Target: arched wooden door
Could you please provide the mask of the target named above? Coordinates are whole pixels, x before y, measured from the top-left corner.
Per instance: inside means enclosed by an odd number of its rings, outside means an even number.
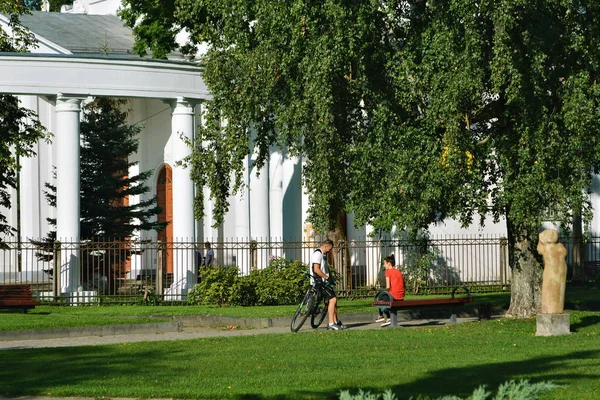
[[[169,165],[165,165],[161,170],[158,177],[157,186],[157,205],[161,208],[161,212],[158,216],[158,222],[167,222],[169,223],[166,228],[158,233],[158,240],[167,244],[165,253],[163,253],[163,265],[162,265],[164,273],[169,274],[173,274],[173,253],[172,249],[173,235],[173,227],[172,223],[173,215],[172,170]]]

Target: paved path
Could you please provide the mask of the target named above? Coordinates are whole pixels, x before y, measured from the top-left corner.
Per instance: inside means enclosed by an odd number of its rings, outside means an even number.
[[[93,335],[87,336],[21,340],[10,340],[0,341],[0,350],[34,348],[82,346],[107,345],[107,344],[158,341],[187,340],[191,339],[215,337],[229,337],[268,334],[291,334],[289,326],[277,326],[273,327],[249,329],[245,328],[227,328],[185,327],[180,331],[156,333],[142,333],[110,335]],[[349,330],[377,329],[389,329],[380,327],[380,324],[370,321],[353,321],[346,324]],[[430,325],[434,326],[447,324],[445,320],[430,319],[426,320],[420,320],[402,321],[400,326],[405,327]],[[308,323],[297,334],[313,332]],[[476,318],[459,318],[458,323],[462,322],[476,320]],[[325,323],[319,330],[326,330]]]

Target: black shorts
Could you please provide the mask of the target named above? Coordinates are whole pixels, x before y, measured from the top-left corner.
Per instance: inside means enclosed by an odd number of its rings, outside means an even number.
[[[334,289],[332,285],[326,284],[325,284],[323,280],[319,278],[315,278],[315,287],[317,287],[322,291],[323,295],[326,299],[331,299],[336,297],[335,289]]]

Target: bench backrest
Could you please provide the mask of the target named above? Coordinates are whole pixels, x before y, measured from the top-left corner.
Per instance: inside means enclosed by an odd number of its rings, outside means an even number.
[[[9,284],[7,285],[0,285],[0,303],[7,300],[22,300],[33,301],[33,295],[31,285],[27,284]]]
[[[475,301],[472,297],[464,297],[462,298],[435,298],[414,300],[388,301],[381,300],[377,300],[373,302],[373,306],[384,306],[401,308],[408,307],[426,306],[445,305],[459,305]]]

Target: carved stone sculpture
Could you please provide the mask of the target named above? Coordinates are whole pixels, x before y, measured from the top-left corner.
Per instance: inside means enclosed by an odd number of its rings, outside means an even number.
[[[542,299],[541,312],[544,314],[560,314],[564,312],[564,305],[566,281],[567,269],[565,259],[567,251],[563,244],[558,242],[558,232],[555,230],[547,229],[539,234],[539,240],[537,248],[538,253],[543,256],[544,266],[542,289]]]

